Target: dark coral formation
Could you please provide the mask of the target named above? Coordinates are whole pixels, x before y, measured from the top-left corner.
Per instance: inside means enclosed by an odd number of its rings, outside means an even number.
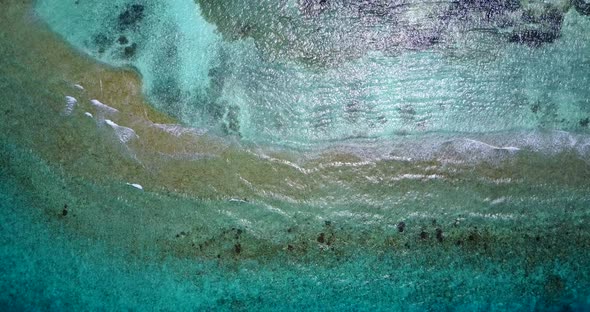
[[[539,5],[517,0],[462,0],[446,2],[426,2],[414,0],[395,0],[391,1],[375,0],[298,0],[298,16],[291,16],[288,10],[272,1],[263,1],[258,6],[264,6],[265,10],[254,9],[252,3],[244,0],[198,0],[208,21],[215,23],[226,39],[232,40],[250,37],[257,41],[259,47],[272,58],[290,58],[309,64],[328,65],[359,57],[370,51],[381,51],[387,54],[396,55],[405,50],[443,49],[454,46],[456,39],[478,33],[500,43],[516,43],[536,48],[553,42],[559,37],[565,8],[552,4]],[[579,12],[587,15],[590,5],[582,0],[575,0],[574,5]]]
[[[590,16],[590,2],[586,0],[572,0],[572,3],[575,8],[578,12],[579,13],[583,15]]]
[[[125,9],[118,17],[118,25],[120,30],[125,30],[136,27],[143,20],[145,7],[140,4],[132,4]]]

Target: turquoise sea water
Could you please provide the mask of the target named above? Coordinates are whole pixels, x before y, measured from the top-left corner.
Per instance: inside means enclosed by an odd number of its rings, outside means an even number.
[[[401,211],[380,212],[384,216],[354,215],[332,216],[329,223],[312,215],[294,213],[299,207],[281,206],[293,216],[285,220],[242,209],[257,210],[249,205],[200,201],[140,192],[111,183],[100,186],[77,179],[67,179],[29,152],[17,149],[14,144],[3,142],[2,161],[2,229],[3,290],[1,300],[5,310],[275,310],[518,310],[585,311],[588,307],[588,224],[586,191],[539,185],[512,185],[516,188],[532,187],[536,190],[515,190],[506,202],[495,203],[496,209],[478,202],[477,195],[469,196],[436,184],[435,191],[417,191],[415,196],[440,197],[435,200],[406,199],[397,205]],[[71,211],[67,216],[61,215],[61,201],[69,202]],[[396,220],[405,220],[408,228],[400,234]],[[317,242],[322,232],[333,245]],[[439,243],[436,229],[444,229],[444,239]],[[231,212],[244,218],[239,220],[222,212]],[[241,244],[242,252],[236,253],[235,244]],[[463,191],[476,192],[473,188],[464,186]],[[465,213],[442,211],[466,209]],[[444,190],[449,194],[436,194]]]
[[[135,66],[143,75],[145,92],[157,107],[196,127],[211,127],[241,136],[243,140],[299,147],[354,138],[390,138],[401,133],[458,132],[472,133],[544,127],[579,131],[580,123],[590,112],[588,84],[590,37],[590,22],[573,8],[565,7],[562,2],[507,6],[509,1],[480,5],[466,1],[461,10],[466,17],[454,16],[456,9],[449,3],[427,5],[407,2],[408,8],[389,8],[382,2],[362,4],[344,1],[332,3],[318,15],[306,16],[301,4],[293,1],[264,1],[259,4],[238,0],[217,2],[202,1],[203,9],[197,4],[187,1],[168,3],[153,1],[132,3],[88,2],[39,1],[36,10],[49,26],[72,44],[95,58],[110,64]],[[555,32],[557,43],[534,41],[525,43],[509,42],[514,35],[531,30]],[[489,11],[499,16],[486,18],[479,15]],[[424,36],[432,39],[428,43],[414,42]]]
[[[588,136],[590,60],[590,23],[584,2],[464,1],[443,4],[373,1],[137,1],[98,2],[41,0],[30,3],[3,1],[0,22],[0,199],[2,237],[0,247],[0,305],[8,311],[148,310],[181,311],[222,310],[415,311],[431,310],[488,311],[586,311],[590,309],[590,182],[590,140]],[[177,125],[158,123],[146,107],[135,102],[144,95],[155,108],[176,118]],[[134,93],[133,78],[111,67],[131,67],[141,76],[141,93]],[[65,96],[76,97],[77,103],[71,106]]]

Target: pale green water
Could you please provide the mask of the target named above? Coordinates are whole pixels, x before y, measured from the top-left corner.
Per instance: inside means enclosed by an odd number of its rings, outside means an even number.
[[[444,44],[424,45],[401,40],[392,48],[358,38],[390,36],[391,30],[378,28],[389,20],[387,6],[359,7],[353,2],[336,2],[320,13],[292,2],[261,2],[257,9],[246,3],[218,2],[235,24],[220,21],[214,4],[176,1],[172,4],[142,2],[145,16],[136,24],[116,25],[128,3],[91,4],[82,1],[78,4],[38,0],[33,10],[10,1],[3,4],[0,41],[0,202],[2,223],[0,302],[5,310],[343,310],[350,311],[497,310],[588,310],[590,305],[589,246],[590,142],[587,135],[589,59],[588,18],[569,8],[555,42],[530,46],[509,42],[510,34],[488,38],[454,38],[465,30],[436,30]],[[143,91],[156,107],[179,118],[186,125],[209,129],[211,136],[162,131],[156,115],[140,101],[134,77],[122,72],[108,71],[72,51],[45,32],[36,14],[71,44],[105,63],[136,66],[144,80]],[[128,61],[121,59],[120,32],[139,47]],[[110,40],[100,54],[91,39],[99,30]],[[319,24],[336,28],[319,36],[301,34]],[[120,110],[113,114],[89,103],[95,98]],[[137,136],[116,136],[130,131],[107,125],[105,118],[134,130]],[[341,22],[352,14],[360,14],[360,29]],[[75,96],[79,103],[66,115],[64,96]],[[334,40],[340,31],[350,33],[358,43]],[[474,54],[465,44],[482,44],[483,52]],[[272,32],[290,34],[285,42]],[[125,183],[141,183],[143,192]],[[72,86],[81,82],[85,91]]]

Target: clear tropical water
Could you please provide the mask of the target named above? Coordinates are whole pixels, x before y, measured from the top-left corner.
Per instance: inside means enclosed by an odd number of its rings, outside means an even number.
[[[5,310],[418,310],[590,310],[589,244],[590,166],[590,21],[586,1],[461,1],[448,3],[408,1],[113,1],[103,2],[40,0],[34,2],[0,1],[0,202],[2,223],[0,302]]]

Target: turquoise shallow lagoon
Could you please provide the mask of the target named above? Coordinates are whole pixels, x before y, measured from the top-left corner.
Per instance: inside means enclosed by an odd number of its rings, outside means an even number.
[[[240,310],[381,311],[590,311],[590,138],[588,129],[590,114],[590,10],[584,1],[464,1],[430,4],[408,1],[174,1],[7,1],[0,2],[0,228],[0,304],[5,311],[153,310],[162,311]]]

